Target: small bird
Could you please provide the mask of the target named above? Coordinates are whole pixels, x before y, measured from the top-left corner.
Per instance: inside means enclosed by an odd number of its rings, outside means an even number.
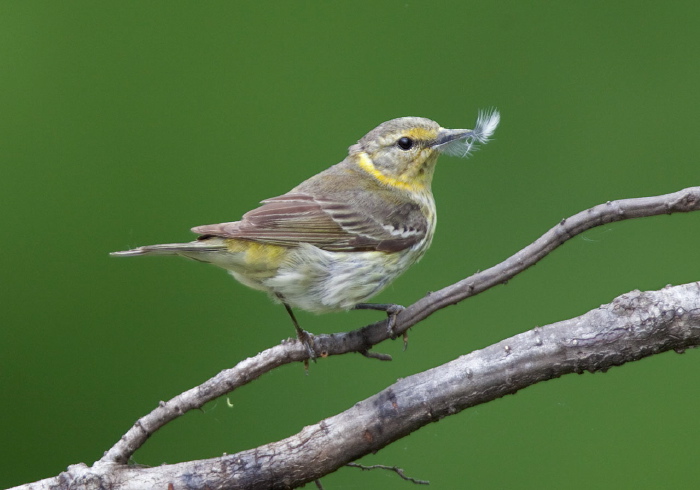
[[[263,200],[261,206],[244,214],[240,221],[198,226],[191,230],[200,237],[193,242],[144,246],[110,254],[118,256],[157,255],[178,255],[215,265],[228,270],[233,277],[246,286],[267,292],[271,298],[284,304],[294,324],[298,336],[313,357],[309,334],[300,328],[291,307],[318,313],[354,309],[374,309],[388,312],[390,332],[397,314],[404,308],[398,305],[365,303],[421,258],[431,244],[436,224],[436,208],[430,185],[438,156],[443,153],[466,158],[477,143],[486,143],[500,122],[500,113],[493,109],[480,112],[474,129],[446,129],[428,118],[402,117],[382,123],[349,148],[348,155],[343,161],[310,178],[283,195]]]

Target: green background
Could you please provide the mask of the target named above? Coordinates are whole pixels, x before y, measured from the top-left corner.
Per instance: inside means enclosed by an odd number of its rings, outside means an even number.
[[[0,208],[2,212],[0,319],[0,390],[2,394],[0,488],[55,475],[72,463],[96,461],[136,420],[158,404],[294,333],[283,309],[214,268],[178,258],[116,259],[107,253],[145,244],[188,241],[190,226],[236,220],[263,198],[278,195],[345,156],[346,148],[383,120],[410,115],[431,117],[446,127],[472,127],[478,109],[496,105],[503,115],[495,140],[467,161],[443,156],[433,182],[440,218],[433,247],[422,261],[376,299],[404,304],[505,259],[565,217],[607,200],[661,194],[698,184],[700,56],[700,8],[696,2],[459,2],[446,2],[86,2],[0,2]],[[576,316],[633,289],[650,289],[699,280],[698,253],[700,213],[614,223],[579,236],[506,285],[433,315],[411,331],[409,349],[403,353],[399,341],[377,346],[396,360],[385,364],[353,354],[319,361],[306,377],[300,364],[283,367],[230,395],[189,414],[156,433],[133,458],[148,465],[214,457],[286,437],[367,397],[397,380],[533,327]],[[410,476],[432,481],[432,488],[688,488],[697,484],[700,352],[667,353],[600,374],[567,377],[541,384],[426,427],[361,462],[402,466]],[[345,468],[323,479],[326,488],[411,488],[393,474]],[[301,325],[314,333],[347,331],[382,317],[375,312],[316,315],[299,312]]]

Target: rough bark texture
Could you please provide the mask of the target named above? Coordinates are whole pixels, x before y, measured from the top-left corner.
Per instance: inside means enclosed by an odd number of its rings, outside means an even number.
[[[310,354],[300,343],[293,340],[271,348],[160,405],[141,419],[93,466],[75,465],[59,476],[17,488],[104,488],[108,489],[177,488],[292,488],[314,480],[364,455],[373,452],[423,426],[464,409],[512,393],[524,387],[565,374],[601,370],[670,349],[678,351],[700,344],[700,295],[697,283],[651,292],[632,292],[580,317],[529,331],[425,372],[404,379],[342,413],[308,427],[293,437],[230,456],[150,468],[129,467],[124,464],[151,434],[175,418],[249,382],[280,365],[307,360]],[[533,243],[500,264],[429,295],[399,313],[390,332],[386,320],[348,333],[312,336],[317,356],[358,352],[368,355],[368,349],[390,337],[404,332],[434,312],[504,282],[534,264],[571,237],[596,226],[625,219],[700,210],[700,186],[665,195],[613,201],[590,208],[559,223]]]
[[[498,398],[539,382],[572,373],[604,371],[611,367],[669,350],[681,351],[700,344],[700,283],[694,283],[650,292],[633,291],[579,317],[525,332],[427,371],[403,379],[343,412],[304,429],[292,437],[233,455],[217,458],[149,468],[138,468],[100,461],[92,467],[74,465],[57,477],[16,488],[33,489],[65,488],[78,489],[141,489],[145,488],[230,489],[277,489],[294,488],[319,478],[362,456],[376,451],[425,425],[479,404]]]

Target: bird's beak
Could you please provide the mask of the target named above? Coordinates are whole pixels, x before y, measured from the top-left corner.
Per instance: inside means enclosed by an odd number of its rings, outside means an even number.
[[[453,130],[441,128],[434,143],[431,147],[441,153],[459,157],[467,157],[475,146],[475,143],[479,141],[479,134],[474,130],[457,129]]]
[[[477,120],[475,128],[472,130],[459,129],[453,130],[442,128],[438,131],[438,135],[431,147],[439,151],[439,152],[461,157],[467,157],[477,144],[486,144],[500,122],[500,114],[496,109],[491,109],[486,111],[480,111]]]
[[[474,134],[474,130],[460,129],[452,129],[440,128],[440,129],[434,143],[430,146],[440,151],[442,146],[449,144],[452,141],[465,139]]]

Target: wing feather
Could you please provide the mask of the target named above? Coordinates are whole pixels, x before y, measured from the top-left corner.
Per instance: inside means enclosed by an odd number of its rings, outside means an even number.
[[[245,214],[240,221],[194,227],[192,231],[201,235],[200,240],[214,236],[225,238],[238,238],[264,243],[287,246],[297,246],[301,243],[308,243],[325,250],[334,251],[369,251],[374,250],[391,252],[405,249],[423,239],[426,235],[427,223],[417,204],[406,203],[386,213],[381,213],[387,206],[373,206],[368,214],[359,213],[354,206],[329,198],[319,199],[304,193],[292,193],[264,200],[263,205]]]

